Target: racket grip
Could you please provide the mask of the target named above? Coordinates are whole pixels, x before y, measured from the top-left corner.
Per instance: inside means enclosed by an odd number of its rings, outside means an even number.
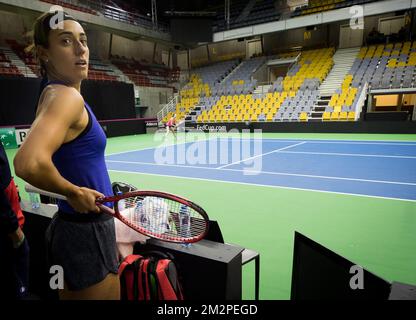
[[[112,216],[115,216],[115,213],[113,209],[109,208],[106,206],[98,202],[96,202],[96,204],[100,209],[102,213],[104,213],[108,214]]]

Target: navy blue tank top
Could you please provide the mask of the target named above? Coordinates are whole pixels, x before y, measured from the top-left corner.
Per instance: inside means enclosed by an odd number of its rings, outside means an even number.
[[[52,161],[61,175],[70,182],[75,185],[81,187],[85,187],[96,190],[107,196],[113,195],[112,188],[105,161],[106,136],[88,104],[84,101],[84,105],[88,113],[89,120],[87,126],[80,135],[73,140],[63,144],[60,147],[52,156]],[[58,200],[58,206],[59,210],[69,213],[77,213],[66,201]],[[58,82],[50,82],[46,85],[55,83],[62,84]]]

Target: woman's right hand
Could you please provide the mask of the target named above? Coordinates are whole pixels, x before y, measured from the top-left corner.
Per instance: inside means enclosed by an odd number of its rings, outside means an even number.
[[[95,190],[84,187],[78,187],[67,196],[67,201],[76,212],[83,213],[96,212],[100,212],[100,208],[96,204],[96,199],[104,196],[103,194]]]

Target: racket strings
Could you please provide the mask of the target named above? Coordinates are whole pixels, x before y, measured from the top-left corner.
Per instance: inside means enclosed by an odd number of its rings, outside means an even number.
[[[147,196],[148,197],[134,197],[126,198],[118,202],[119,210],[123,218],[131,225],[140,230],[144,230],[149,233],[157,236],[162,239],[188,239],[198,237],[205,232],[207,223],[200,213],[191,207],[173,200],[164,198]]]

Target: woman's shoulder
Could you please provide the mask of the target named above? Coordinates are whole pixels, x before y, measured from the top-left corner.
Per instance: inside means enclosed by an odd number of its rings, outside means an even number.
[[[63,110],[67,108],[76,109],[82,109],[84,105],[84,100],[82,96],[75,88],[59,84],[51,84],[44,88],[41,96],[39,100],[39,109],[52,108],[55,106]]]
[[[50,84],[44,88],[43,94],[45,94],[54,98],[66,98],[78,100],[82,100],[83,102],[83,98],[79,91],[78,91],[73,87],[68,86],[61,84]]]

